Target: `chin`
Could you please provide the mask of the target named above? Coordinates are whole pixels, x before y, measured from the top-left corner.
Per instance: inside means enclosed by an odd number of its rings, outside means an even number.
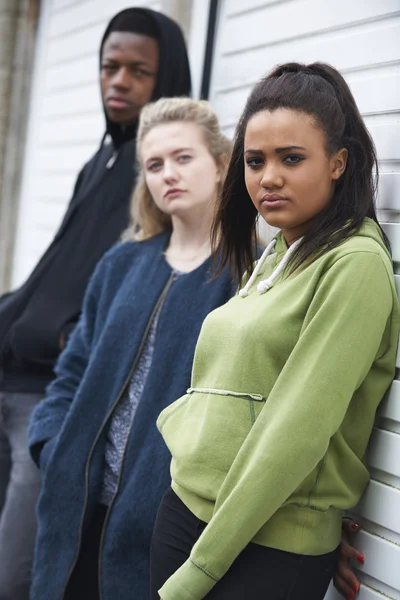
[[[127,126],[132,124],[136,122],[138,118],[138,115],[130,115],[122,114],[118,112],[107,110],[106,113],[109,120],[113,123],[117,125],[123,126]]]
[[[262,219],[266,222],[266,224],[272,227],[280,229],[285,226],[284,220],[274,215],[265,215],[261,214]]]
[[[293,220],[287,213],[285,215],[283,211],[273,210],[269,211],[264,211],[259,213],[263,219],[269,226],[280,229],[290,227],[294,225]]]

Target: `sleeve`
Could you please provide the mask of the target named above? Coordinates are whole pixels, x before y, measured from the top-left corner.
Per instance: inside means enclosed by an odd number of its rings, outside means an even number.
[[[65,323],[61,330],[64,336],[64,340],[65,344],[65,346],[72,335],[79,321],[79,314],[76,318]]]
[[[11,296],[12,292],[10,291],[5,293],[0,296],[0,304],[4,301],[10,296]]]
[[[346,255],[335,262],[320,279],[304,321],[299,339],[280,374],[262,411],[236,457],[218,494],[212,519],[193,548],[189,559],[169,579],[160,591],[161,600],[199,600],[205,597],[255,535],[320,462],[327,451],[330,439],[340,426],[354,392],[367,375],[379,350],[385,328],[392,311],[393,301],[392,285],[382,259],[377,254],[360,252]]]
[[[96,322],[97,307],[102,285],[104,278],[104,259],[97,266],[86,291],[84,299],[81,317],[69,340],[65,350],[61,353],[55,368],[56,378],[49,385],[46,390],[46,397],[38,404],[33,413],[30,421],[28,434],[30,451],[32,458],[37,465],[41,463],[40,454],[45,444],[57,436],[60,431],[84,374],[89,361]]]
[[[78,192],[83,180],[86,168],[88,163],[87,162],[78,174],[73,190],[71,200],[74,199]]]
[[[84,176],[85,170],[87,165],[85,165],[79,173],[75,182],[71,199],[69,202],[67,211],[64,215],[61,223],[58,230],[60,230],[65,220],[70,207],[73,203],[76,195],[81,185]],[[17,290],[13,290],[7,292],[0,296],[0,304],[13,294]],[[71,333],[72,329],[71,330],[69,333]]]

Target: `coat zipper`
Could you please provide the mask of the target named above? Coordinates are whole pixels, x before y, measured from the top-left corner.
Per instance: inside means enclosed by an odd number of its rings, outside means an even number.
[[[85,468],[85,494],[84,505],[79,530],[79,538],[77,551],[74,560],[67,577],[62,594],[62,600],[64,600],[67,587],[79,556],[82,539],[83,525],[87,507],[89,491],[89,475],[91,460],[98,441],[109,419],[114,411],[133,375],[147,339],[155,316],[165,300],[166,296],[176,277],[174,271],[170,276],[159,297],[148,322],[137,353],[136,354],[133,363],[126,379],[120,391],[108,412],[102,424],[90,449]],[[124,449],[116,491],[107,512],[103,526],[100,543],[99,552],[99,600],[102,598],[101,581],[101,555],[105,529],[108,519],[109,513],[119,489],[122,468],[128,439],[133,422],[132,418],[127,438]]]

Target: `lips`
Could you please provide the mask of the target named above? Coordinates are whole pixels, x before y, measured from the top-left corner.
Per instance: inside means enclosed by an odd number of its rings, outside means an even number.
[[[130,105],[129,101],[125,99],[117,97],[111,97],[107,100],[107,104],[110,108],[117,109],[125,109],[129,107]]]
[[[273,207],[277,208],[283,205],[288,202],[288,199],[278,194],[265,194],[262,198],[260,203],[264,206],[269,207]]]
[[[164,195],[164,198],[169,198],[176,197],[180,195],[186,191],[181,189],[175,188],[171,188],[173,189],[169,189]]]

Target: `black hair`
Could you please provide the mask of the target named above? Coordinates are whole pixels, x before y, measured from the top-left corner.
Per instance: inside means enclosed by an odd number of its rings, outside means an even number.
[[[315,219],[291,258],[288,267],[291,273],[309,259],[314,259],[340,244],[360,229],[367,216],[379,225],[375,208],[375,199],[378,173],[375,147],[363,121],[351,91],[341,74],[332,66],[322,63],[306,65],[298,63],[287,63],[276,68],[256,85],[250,95],[236,130],[233,152],[214,221],[212,232],[214,255],[218,257],[219,272],[228,264],[235,277],[241,277],[244,271],[251,273],[253,269],[258,211],[253,204],[245,186],[244,165],[244,138],[248,122],[256,114],[265,110],[272,111],[281,108],[302,112],[311,116],[316,124],[324,132],[326,139],[326,151],[328,156],[342,148],[347,148],[348,154],[346,169],[336,183],[332,200],[328,205]],[[381,228],[382,238],[389,249],[389,242]]]

